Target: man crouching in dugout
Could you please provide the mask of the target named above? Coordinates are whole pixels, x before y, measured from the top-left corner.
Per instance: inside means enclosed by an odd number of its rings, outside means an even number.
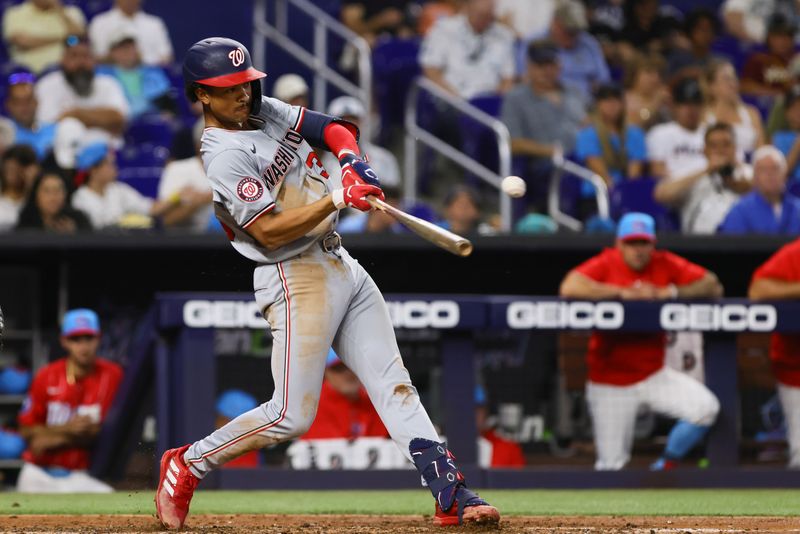
[[[673,468],[701,441],[716,418],[719,410],[719,401],[705,385],[685,374],[665,366],[665,333],[608,333],[592,332],[587,353],[588,377],[586,395],[593,423],[597,470],[620,470],[630,461],[636,415],[641,407],[678,420],[670,432],[662,456],[651,466],[651,470],[664,470]],[[583,299],[664,300],[722,297],[723,288],[715,274],[670,252],[655,249],[655,224],[652,217],[643,213],[628,213],[619,222],[615,247],[606,249],[570,271],[560,286],[561,297]]]

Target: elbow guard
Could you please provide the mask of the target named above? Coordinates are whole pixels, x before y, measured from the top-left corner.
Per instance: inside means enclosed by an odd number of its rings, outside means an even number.
[[[332,116],[302,108],[294,130],[301,134],[314,148],[320,148],[329,149],[324,139],[324,134],[326,127],[330,124],[335,123],[340,124],[348,129],[353,135],[357,143],[360,135],[358,127],[354,124],[337,117]]]

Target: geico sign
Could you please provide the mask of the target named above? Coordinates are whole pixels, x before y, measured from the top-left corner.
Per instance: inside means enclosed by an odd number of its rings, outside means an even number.
[[[513,329],[527,329],[534,328],[545,329],[562,328],[611,330],[620,328],[625,320],[624,307],[619,302],[588,302],[580,301],[570,302],[548,301],[533,302],[525,301],[517,301],[510,304],[507,309],[506,316],[508,326]]]
[[[458,325],[460,318],[460,310],[458,304],[454,301],[445,300],[439,301],[428,301],[409,300],[403,301],[386,302],[394,328],[452,328]]]
[[[707,304],[692,304],[670,303],[661,307],[660,314],[660,323],[662,328],[668,330],[725,331],[737,332],[745,330],[759,332],[773,331],[777,322],[777,312],[773,305],[754,305],[732,304],[727,305]]]
[[[192,300],[185,303],[183,309],[183,320],[185,325],[192,328],[207,328],[211,327],[222,328],[263,328],[267,326],[260,313],[258,305],[255,301],[220,301]]]

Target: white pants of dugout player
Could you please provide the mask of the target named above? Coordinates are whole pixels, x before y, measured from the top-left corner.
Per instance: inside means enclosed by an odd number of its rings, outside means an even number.
[[[682,373],[668,367],[664,367],[641,382],[627,386],[618,386],[587,382],[587,398],[592,418],[597,459],[595,465],[596,470],[617,470],[623,468],[630,460],[636,416],[640,407],[645,407],[659,414],[679,419],[668,438],[666,452],[677,459],[686,454],[702,437],[715,420],[719,411],[719,403],[716,397],[705,385]]]
[[[789,459],[788,466],[793,469],[800,469],[800,387],[791,386],[779,382],[777,385],[779,396],[785,420],[787,431],[787,438],[789,445]]]
[[[71,471],[62,469],[47,470],[37,465],[26,462],[21,469],[17,482],[17,491],[24,493],[109,493],[113,492],[113,488],[107,484],[89,475],[86,471],[78,470]]]
[[[438,442],[439,438],[403,365],[386,305],[376,285],[364,269],[342,248],[327,253],[315,245],[301,255],[284,262],[256,267],[254,275],[255,297],[271,328],[274,342],[271,361],[275,390],[271,400],[233,420],[207,437],[191,445],[184,456],[185,461],[195,475],[201,478],[211,470],[248,451],[300,436],[309,428],[315,417],[328,352],[331,345],[346,365],[358,376],[391,436],[406,457],[410,459],[409,444],[414,437]]]

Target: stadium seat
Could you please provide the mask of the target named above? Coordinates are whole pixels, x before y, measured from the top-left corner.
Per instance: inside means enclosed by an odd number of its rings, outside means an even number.
[[[158,114],[146,114],[137,118],[136,120],[129,124],[125,133],[125,140],[126,144],[137,146],[149,144],[160,147],[171,147],[174,132],[172,123]]]
[[[800,181],[795,180],[791,180],[787,185],[787,189],[789,193],[795,196],[800,197]]]
[[[612,219],[617,220],[625,214],[634,211],[647,213],[655,219],[659,231],[677,231],[680,227],[679,221],[674,213],[656,201],[653,196],[653,192],[657,183],[655,179],[644,177],[636,180],[627,180],[616,184],[610,193],[610,206]]]
[[[420,45],[419,39],[386,39],[377,43],[373,50],[373,79],[375,98],[380,116],[381,130],[378,143],[385,143],[393,126],[400,126],[403,122],[404,111],[406,96],[413,81],[421,72],[418,60]]]
[[[163,169],[169,156],[169,147],[158,146],[151,143],[146,143],[139,146],[127,145],[117,154],[117,163],[119,170],[118,179],[136,189],[144,195],[155,198],[157,194],[158,186]]]
[[[459,120],[462,142],[462,151],[467,155],[490,169],[499,171],[499,162],[498,147],[494,133],[490,128],[465,115],[460,115]],[[478,109],[495,118],[499,117],[503,99],[501,95],[484,95],[470,100],[469,102]],[[475,183],[479,181],[475,176],[470,181]]]

